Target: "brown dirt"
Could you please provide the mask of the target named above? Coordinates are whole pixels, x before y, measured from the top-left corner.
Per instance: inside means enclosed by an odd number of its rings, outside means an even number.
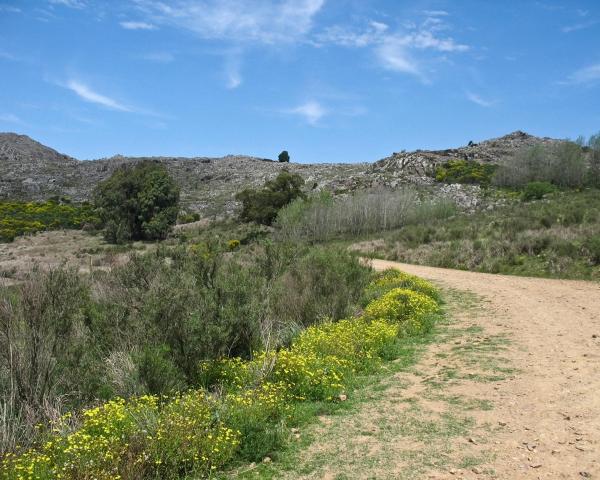
[[[552,479],[600,478],[600,284],[594,283],[484,274],[374,260],[372,265],[378,270],[394,267],[433,281],[445,290],[451,321],[424,350],[416,364],[389,377],[376,389],[368,390],[357,411],[333,416],[322,422],[312,432],[313,442],[299,453],[292,470],[280,476],[287,478],[336,479],[449,479],[453,478]]]
[[[495,275],[419,266],[374,260],[372,265],[378,270],[394,267],[450,287],[469,291],[481,296],[489,302],[486,315],[469,319],[470,323],[483,327],[487,335],[508,334],[512,341],[504,355],[520,372],[498,384],[490,383],[464,384],[455,389],[458,394],[469,395],[475,393],[490,400],[494,409],[479,413],[477,420],[504,427],[491,434],[495,458],[490,466],[500,478],[600,478],[600,285],[596,283]]]

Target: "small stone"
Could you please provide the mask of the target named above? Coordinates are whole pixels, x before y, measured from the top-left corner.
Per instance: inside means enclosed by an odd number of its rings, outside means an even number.
[[[347,400],[347,395],[345,394],[340,394],[338,397],[341,402],[342,400],[342,402]]]
[[[472,472],[476,474],[478,474],[478,475],[483,473],[482,469],[481,469],[478,467],[474,467],[473,469],[472,467]]]
[[[531,465],[530,463],[530,467],[536,469],[543,467],[541,463],[532,463]]]
[[[597,334],[593,334],[592,337],[593,338],[595,339],[599,337],[598,336]]]
[[[507,424],[507,422],[501,421],[500,421],[497,423],[501,426],[506,426]]]
[[[580,471],[579,474],[581,477],[586,478],[591,478],[591,474],[589,472],[585,471]]]
[[[561,452],[561,450],[559,449],[553,449],[551,453],[553,454],[557,454]]]
[[[477,442],[471,437],[469,437],[468,440],[468,442],[473,444],[477,444]]]
[[[291,429],[291,433],[296,434],[297,432],[298,434],[300,430],[298,429],[300,428],[294,428],[296,427],[292,428]]]
[[[451,475],[455,475],[457,474],[457,470],[453,468],[452,467],[449,471],[449,472]]]
[[[266,464],[271,463],[272,459],[268,456],[263,458],[262,462]]]

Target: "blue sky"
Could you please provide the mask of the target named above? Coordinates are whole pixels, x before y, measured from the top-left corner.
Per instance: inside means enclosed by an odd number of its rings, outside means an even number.
[[[445,148],[500,135],[519,129],[538,135],[571,138],[600,131],[600,5],[599,1],[363,0],[132,0],[112,1],[76,0],[0,0],[0,131],[22,132],[60,151],[84,160],[117,154],[142,155],[220,156],[231,153],[274,158],[284,147],[297,162],[371,161],[402,149]]]

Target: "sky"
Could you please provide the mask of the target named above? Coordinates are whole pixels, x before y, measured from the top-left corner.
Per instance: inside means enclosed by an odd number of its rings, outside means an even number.
[[[600,1],[596,0],[246,0],[0,0],[0,130],[25,134],[61,152],[82,159],[121,155],[210,156],[245,154],[274,159],[285,148],[295,162],[370,162],[401,150],[450,148],[519,130],[541,136],[571,138],[600,131]]]

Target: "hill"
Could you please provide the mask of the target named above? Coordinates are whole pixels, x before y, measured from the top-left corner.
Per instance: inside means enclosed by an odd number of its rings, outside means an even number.
[[[208,215],[219,213],[227,214],[233,212],[236,206],[234,194],[245,187],[257,187],[276,175],[283,168],[302,175],[309,189],[326,189],[338,194],[365,188],[388,187],[394,188],[404,183],[431,184],[432,180],[428,175],[441,163],[451,158],[466,158],[484,162],[498,163],[521,148],[537,144],[548,144],[559,140],[535,137],[522,132],[514,132],[506,136],[459,148],[436,151],[418,150],[414,152],[400,152],[373,163],[361,163],[283,164],[272,160],[240,155],[231,155],[219,158],[199,157],[125,157],[120,155],[96,160],[81,161],[60,153],[26,136],[12,133],[0,133],[0,199],[42,200],[55,195],[67,196],[77,201],[88,199],[94,186],[121,165],[149,159],[163,162],[182,188],[182,201],[186,208]]]

